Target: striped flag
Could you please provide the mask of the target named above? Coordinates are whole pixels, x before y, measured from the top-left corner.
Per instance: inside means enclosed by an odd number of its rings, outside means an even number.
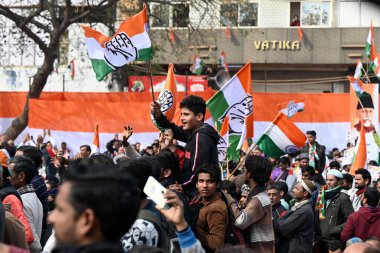
[[[354,77],[350,76],[348,76],[348,78],[354,90],[356,95],[359,99],[366,94],[367,94],[363,89],[363,84],[361,80],[359,79],[355,79]]]
[[[96,154],[100,153],[100,149],[99,136],[99,124],[97,123],[96,122],[95,127],[93,141],[93,143],[91,149],[91,154]]]
[[[360,60],[358,58],[357,61],[357,65],[355,70],[354,77],[356,79],[360,79],[362,75],[362,70],[363,66]]]
[[[379,79],[380,75],[379,56],[376,51],[376,48],[373,40],[371,47],[370,60],[370,68],[373,73],[374,73]]]
[[[226,55],[224,51],[222,51],[221,54],[220,59],[220,63],[227,73],[228,72],[229,72],[228,66],[226,62]]]
[[[289,117],[290,118],[296,114],[297,112],[301,112],[303,111],[305,106],[305,102],[304,99],[294,99],[296,100],[292,100],[286,103],[277,104],[278,110],[278,111],[283,113]]]
[[[222,124],[219,134],[222,137],[219,139],[218,148],[218,158],[219,162],[223,162],[226,161],[228,147],[229,145],[228,137],[229,131],[229,120],[228,116],[226,116]]]
[[[75,75],[75,67],[74,60],[71,60],[70,63],[69,67],[71,71],[71,75],[70,73],[71,79],[74,79]]]
[[[292,153],[299,150],[304,146],[306,141],[306,137],[304,133],[284,114],[280,112],[274,120],[268,127],[260,138],[256,143],[263,152],[263,153],[271,157],[280,157],[288,153]]]
[[[364,50],[364,54],[367,55],[368,58],[370,58],[371,54],[371,44],[374,43],[374,36],[372,24],[372,20],[371,19],[370,28],[367,39],[366,44]]]
[[[349,173],[354,176],[355,175],[355,171],[361,168],[365,168],[367,157],[366,143],[365,136],[365,128],[362,126],[364,126],[363,121],[361,121],[360,138],[359,136],[358,144],[355,151],[356,151],[355,154],[352,165],[350,169]]]
[[[236,150],[240,149],[244,141],[253,137],[253,102],[252,93],[251,70],[251,63],[249,62],[218,91],[211,99],[207,101],[207,106],[211,114],[213,119],[216,123],[219,130],[226,116],[229,116],[229,127],[230,131],[229,138],[229,146]]]
[[[144,5],[143,9],[140,13],[121,23],[120,27],[112,38],[110,38],[100,32],[96,31],[89,27],[83,26],[85,38],[88,54],[91,60],[92,66],[98,81],[103,80],[105,76],[119,68],[133,61],[138,60],[143,61],[152,59],[152,53],[151,42],[147,32],[147,19],[146,6]]]
[[[198,55],[197,53],[194,57],[193,63],[190,69],[192,73],[199,75],[202,73],[203,68],[204,64],[201,59]]]

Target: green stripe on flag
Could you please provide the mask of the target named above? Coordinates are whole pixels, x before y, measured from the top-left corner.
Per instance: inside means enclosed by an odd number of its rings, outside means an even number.
[[[222,123],[217,120],[224,114],[224,113],[229,107],[229,105],[226,100],[222,91],[219,91],[212,97],[206,102],[208,109],[209,110],[214,121],[215,123],[216,121],[218,131],[220,131],[220,130]]]
[[[145,61],[153,59],[153,51],[151,47],[150,48],[146,48],[138,50],[138,58],[137,60],[141,61]]]
[[[103,80],[105,76],[114,71],[114,69],[109,66],[104,60],[98,59],[91,59],[92,66],[95,73],[96,73],[96,77],[97,81],[101,81]]]
[[[264,134],[257,142],[257,144],[259,147],[263,152],[265,154],[271,157],[277,158],[280,157],[286,153],[278,147],[269,136]]]
[[[227,149],[227,156],[229,160],[233,160],[235,163],[239,162],[239,156],[240,150],[237,150],[237,147],[240,139],[240,135],[229,135],[229,141],[228,139],[229,145]]]

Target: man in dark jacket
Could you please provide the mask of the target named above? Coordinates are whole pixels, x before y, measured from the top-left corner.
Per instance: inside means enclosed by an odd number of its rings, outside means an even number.
[[[180,105],[181,111],[181,115],[180,119],[183,126],[178,126],[168,120],[165,115],[161,111],[161,105],[157,102],[151,103],[150,109],[158,127],[165,129],[171,129],[174,135],[174,139],[187,143],[185,149],[185,153],[184,166],[180,176],[180,183],[184,186],[193,185],[188,188],[196,189],[193,181],[192,180],[196,169],[205,163],[218,165],[218,153],[217,146],[220,136],[214,128],[208,124],[204,123],[204,119],[206,110],[206,102],[200,97],[191,95],[181,101]]]
[[[308,180],[300,180],[295,186],[293,190],[294,197],[298,202],[282,217],[274,225],[276,233],[279,237],[279,242],[276,248],[276,252],[303,253],[311,252],[313,242],[314,228],[314,214],[310,198],[316,189],[316,187],[314,183]]]
[[[327,188],[323,187],[318,197],[316,206],[317,206],[319,214],[319,225],[323,242],[327,244],[328,250],[333,252],[343,248],[343,245],[341,244],[340,235],[346,223],[348,217],[353,211],[353,207],[348,195],[341,189],[343,175],[340,171],[333,169],[328,172],[326,180]]]
[[[342,243],[346,243],[346,241],[353,237],[357,237],[365,241],[368,237],[374,236],[380,239],[380,208],[378,208],[380,193],[374,188],[368,188],[364,193],[364,197],[361,202],[362,207],[360,207],[358,211],[351,214],[348,218],[345,226],[341,234]]]
[[[307,139],[307,143],[306,144],[299,152],[299,153],[303,153],[308,154],[309,158],[309,165],[315,168],[316,171],[320,174],[322,173],[325,167],[326,160],[325,153],[325,146],[319,144],[316,140],[316,132],[313,130],[311,130],[306,132]]]

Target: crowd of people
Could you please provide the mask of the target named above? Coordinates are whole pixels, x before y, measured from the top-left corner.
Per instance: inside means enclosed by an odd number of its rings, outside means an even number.
[[[219,163],[217,146],[220,136],[213,127],[204,122],[206,107],[205,100],[196,96],[190,96],[181,101],[181,126],[171,123],[161,111],[160,104],[153,102],[150,109],[155,122],[159,129],[158,139],[144,149],[139,142],[133,144],[128,141],[133,134],[133,126],[125,126],[120,139],[118,134],[106,144],[107,150],[104,154],[92,153],[90,145],[81,145],[79,154],[72,154],[64,141],[58,148],[49,130],[44,132],[35,140],[28,135],[18,146],[13,141],[1,139],[0,161],[2,170],[0,174],[0,232],[0,252],[134,252],[306,252],[380,252],[380,180],[373,178],[366,168],[358,169],[353,176],[349,172],[351,164],[343,162],[341,150],[334,150],[327,156],[325,147],[316,141],[316,131],[307,131],[307,144],[299,151],[279,158],[267,157],[260,149],[248,150],[248,154],[241,152],[241,167],[231,161],[226,166]],[[166,202],[165,207],[159,206],[145,193],[144,188],[149,177],[155,178],[166,190],[161,193]],[[185,146],[178,145],[178,141],[183,142]]]

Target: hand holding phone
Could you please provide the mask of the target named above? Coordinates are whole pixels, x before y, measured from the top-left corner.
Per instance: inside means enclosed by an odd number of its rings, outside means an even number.
[[[164,193],[168,190],[158,182],[154,177],[150,176],[147,181],[143,191],[151,200],[153,200],[158,207],[166,209],[170,208],[170,206],[166,204],[166,200],[164,197]]]

